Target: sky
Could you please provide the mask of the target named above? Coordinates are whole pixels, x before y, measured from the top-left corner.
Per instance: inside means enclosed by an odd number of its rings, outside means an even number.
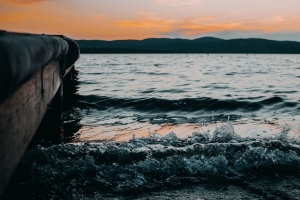
[[[66,35],[71,38],[78,39],[118,40],[127,39],[162,38],[182,38],[193,39],[205,36],[211,36],[225,39],[242,38],[262,38],[280,40],[300,41],[300,0],[0,0],[0,29],[9,31]]]

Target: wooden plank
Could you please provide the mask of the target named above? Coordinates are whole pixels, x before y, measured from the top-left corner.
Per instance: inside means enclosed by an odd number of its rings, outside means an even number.
[[[60,61],[58,60],[54,60],[40,70],[28,81],[24,84],[9,98],[4,101],[0,106],[0,198],[6,185],[9,181],[21,158],[37,129],[53,98],[60,87],[62,80],[61,76]]]

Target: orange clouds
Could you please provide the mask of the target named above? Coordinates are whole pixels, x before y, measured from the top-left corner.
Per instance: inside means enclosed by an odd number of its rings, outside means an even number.
[[[142,39],[147,37],[156,35],[157,28],[145,29],[141,30],[132,26],[127,26],[130,24],[118,24],[119,22],[98,14],[96,15],[79,15],[75,12],[68,12],[62,9],[58,9],[54,12],[46,9],[41,12],[35,13],[30,11],[19,13],[18,12],[10,13],[0,12],[0,29],[4,29],[9,31],[24,32],[35,33],[58,34],[65,35],[73,38],[82,39],[102,39],[109,40],[133,38],[136,39]],[[133,26],[144,27],[144,25],[138,23]],[[145,26],[151,25],[149,24]]]
[[[153,29],[159,32],[160,31],[166,31],[170,30],[170,26],[176,22],[175,20],[166,20],[158,17],[154,15],[148,13],[141,17],[137,20],[120,20],[115,22],[115,25],[119,27],[129,27],[137,29]]]
[[[63,34],[78,39],[102,39],[106,40],[125,39],[142,39],[152,37],[176,37],[195,38],[204,35],[213,35],[214,33],[231,32],[267,33],[284,32],[300,32],[300,15],[296,16],[282,15],[278,14],[263,18],[241,19],[234,14],[234,17],[220,14],[202,15],[180,16],[180,12],[175,18],[168,14],[163,15],[158,12],[140,11],[133,15],[128,16],[119,14],[117,15],[110,15],[106,13],[85,10],[81,7],[85,4],[80,0],[69,0],[68,3],[73,2],[82,3],[77,7],[73,6],[61,1],[33,0],[0,0],[0,3],[6,3],[1,5],[0,10],[0,29],[4,29],[12,31],[54,34]],[[157,3],[184,5],[190,5],[203,2],[198,0],[151,0]]]
[[[282,19],[282,17],[278,17],[267,19],[262,19],[259,21],[243,21],[229,22],[222,20],[222,16],[208,16],[204,17],[192,18],[181,20],[167,20],[160,18],[151,18],[147,17],[136,20],[118,21],[115,24],[116,26],[129,27],[136,29],[138,31],[144,29],[149,29],[151,28],[153,32],[157,33],[156,36],[160,34],[167,35],[170,33],[176,33],[176,34],[188,37],[197,37],[197,35],[201,35],[206,34],[230,31],[245,32],[249,32],[268,33],[284,31],[300,31],[300,27],[294,27],[289,25],[288,21]],[[294,20],[288,20],[292,22]]]
[[[146,17],[133,20],[123,20],[111,19],[101,15],[87,15],[83,16],[73,12],[65,13],[61,13],[65,11],[62,9],[61,11],[53,12],[48,12],[46,11],[38,13],[27,12],[21,13],[0,13],[0,24],[1,28],[16,31],[57,34],[63,34],[75,38],[98,39],[114,40],[115,39],[142,39],[152,37],[160,37],[167,36],[172,34],[176,37],[196,37],[199,35],[228,31],[238,31],[261,32],[260,33],[282,31],[284,27],[287,31],[290,28],[287,24],[276,18],[267,21],[255,22],[247,22],[243,21],[231,22],[222,22],[215,16],[200,17],[181,20],[170,20],[157,17]],[[296,26],[293,30],[297,30]]]
[[[36,19],[41,19],[48,20],[48,18],[38,13],[28,13],[24,14],[14,13],[9,13],[3,14],[5,13],[0,13],[0,22],[4,22],[11,21],[9,22],[26,21],[30,21]]]
[[[1,3],[12,5],[26,5],[39,2],[46,1],[44,0],[0,0],[0,4]]]
[[[183,34],[187,36],[190,36],[204,33],[217,32],[232,30],[239,30],[243,29],[242,24],[240,23],[227,23],[223,24],[214,24],[192,25],[184,25],[179,28],[181,29]]]

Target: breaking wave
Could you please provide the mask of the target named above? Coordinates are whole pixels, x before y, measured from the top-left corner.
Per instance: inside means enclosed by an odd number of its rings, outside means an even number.
[[[151,132],[148,137],[140,138],[133,138],[126,142],[119,143],[115,142],[95,143],[77,143],[63,144],[46,147],[36,147],[26,153],[15,176],[19,179],[12,187],[10,195],[14,195],[14,191],[17,187],[26,195],[32,198],[49,198],[62,197],[71,198],[70,194],[84,194],[83,196],[88,197],[98,192],[117,194],[126,194],[147,191],[164,186],[176,186],[185,183],[193,183],[242,180],[249,176],[265,170],[280,174],[290,171],[300,170],[300,147],[298,141],[287,136],[290,129],[288,125],[284,126],[281,132],[272,137],[259,139],[249,138],[243,138],[236,134],[231,121],[224,125],[219,127],[212,133],[194,132],[191,137],[180,139],[173,131],[163,137]]]

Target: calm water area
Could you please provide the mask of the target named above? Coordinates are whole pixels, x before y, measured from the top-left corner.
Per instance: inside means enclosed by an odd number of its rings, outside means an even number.
[[[83,199],[247,199],[300,199],[300,91],[300,55],[208,54],[83,54],[76,64],[77,76],[77,92],[74,97],[75,104],[64,115],[62,140],[48,145],[39,144],[26,152],[14,177],[5,194],[5,199]]]

